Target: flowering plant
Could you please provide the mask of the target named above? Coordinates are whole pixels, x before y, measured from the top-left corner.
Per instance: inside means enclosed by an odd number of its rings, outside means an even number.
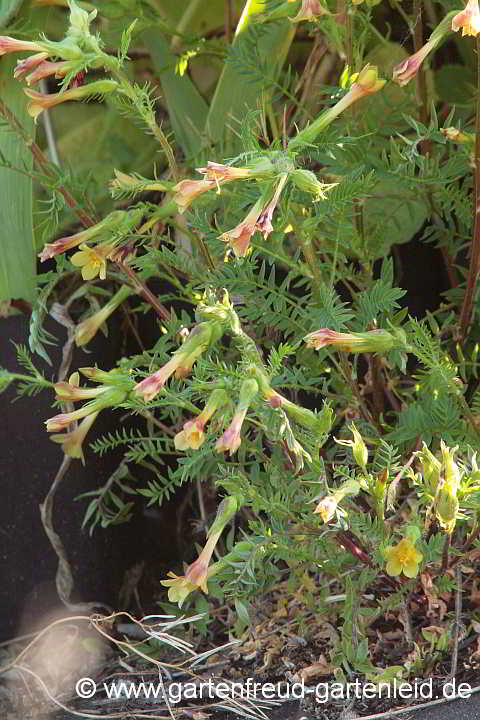
[[[14,103],[0,99],[0,114],[17,144],[7,152],[1,172],[19,172],[18,208],[49,201],[49,213],[30,236],[9,231],[0,268],[5,287],[16,266],[33,269],[35,248],[42,274],[29,290],[9,290],[0,298],[2,313],[25,311],[30,320],[29,351],[18,349],[25,372],[0,370],[0,390],[16,384],[21,394],[49,391],[59,410],[43,422],[64,466],[122,448],[121,472],[87,494],[86,524],[107,526],[127,519],[133,499],[160,507],[184,485],[195,489],[186,502],[205,535],[196,549],[190,524],[182,523],[185,566],[176,556],[157,583],[154,602],[236,613],[235,633],[248,632],[257,604],[282,587],[284,604],[296,597],[307,628],[312,608],[336,626],[328,667],[341,679],[354,672],[377,680],[400,672],[392,657],[375,656],[382,629],[394,619],[408,634],[401,673],[413,675],[425,660],[426,602],[438,626],[458,640],[453,620],[463,588],[478,603],[480,476],[477,461],[480,433],[479,306],[475,296],[480,254],[480,217],[474,209],[480,205],[480,93],[466,81],[466,69],[458,65],[457,111],[436,50],[448,36],[466,58],[480,30],[477,0],[448,13],[435,3],[431,33],[419,12],[411,54],[387,37],[369,2],[345,5],[321,0],[288,0],[278,3],[245,2],[238,18],[228,2],[226,27],[220,32],[216,23],[224,4],[214,0],[201,23],[196,0],[180,18],[171,3],[37,0],[33,16],[42,18],[42,32],[28,33],[15,23],[0,38],[0,53]],[[59,374],[38,369],[54,341],[46,326],[49,313],[69,330]],[[113,368],[100,356],[78,363],[113,326],[123,336]],[[300,36],[308,43],[309,58],[292,73]],[[405,24],[405,11],[396,5],[387,11]],[[102,435],[99,417],[116,425]],[[5,217],[17,209],[6,194]],[[20,260],[17,241],[29,246]]]

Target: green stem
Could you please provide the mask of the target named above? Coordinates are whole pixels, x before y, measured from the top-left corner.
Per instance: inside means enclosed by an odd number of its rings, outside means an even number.
[[[475,131],[476,135],[474,167],[473,174],[473,234],[471,250],[470,264],[468,273],[466,290],[460,315],[460,343],[463,343],[467,334],[471,319],[473,303],[480,262],[480,219],[477,209],[480,203],[480,36],[477,36],[477,85],[476,118]]]
[[[417,88],[421,103],[419,117],[421,122],[426,125],[428,121],[428,110],[427,93],[425,69],[424,65],[422,62],[417,74]],[[414,5],[414,16],[415,22],[413,34],[414,42],[414,52],[417,53],[423,45],[422,0],[415,0]],[[424,150],[427,151],[429,147],[425,147]]]
[[[155,138],[161,146],[165,154],[166,158],[174,179],[178,180],[178,169],[172,148],[163,132],[156,121],[154,112],[152,108],[145,105],[136,90],[135,86],[133,86],[123,72],[119,70],[115,61],[115,65],[110,58],[106,64],[107,68],[120,85],[120,91],[129,98],[139,114]]]

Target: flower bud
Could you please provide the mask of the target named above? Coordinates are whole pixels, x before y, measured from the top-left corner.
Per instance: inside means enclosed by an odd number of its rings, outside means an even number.
[[[375,352],[387,352],[395,347],[399,347],[400,343],[391,333],[383,329],[379,329],[361,333],[345,333],[339,332],[325,328],[310,333],[303,338],[307,346],[318,350],[329,345],[333,345],[339,350],[352,353]]]
[[[106,321],[121,304],[133,293],[132,289],[126,286],[122,286],[103,307],[98,311],[78,324],[75,330],[75,342],[78,347],[85,345],[92,340],[98,331]]]
[[[255,379],[245,379],[241,386],[239,400],[231,423],[220,438],[217,440],[215,448],[217,452],[223,452],[228,451],[231,457],[241,444],[241,438],[240,434],[242,426],[250,405],[253,399],[258,392],[259,387]]]
[[[448,534],[452,533],[455,527],[459,509],[459,501],[452,487],[446,484],[439,490],[434,503],[434,508],[435,514],[440,525]]]
[[[423,479],[425,485],[429,490],[431,494],[435,495],[440,480],[441,470],[441,463],[431,452],[423,441],[423,446],[422,450],[415,453],[415,456],[419,458],[421,462]]]
[[[116,81],[106,79],[97,81],[81,86],[69,89],[62,92],[47,94],[35,91],[28,88],[24,89],[24,93],[32,100],[27,106],[27,112],[33,118],[36,124],[39,115],[45,110],[67,101],[72,100],[77,100],[92,96],[110,93],[117,89],[118,85]]]
[[[314,173],[308,170],[297,169],[289,174],[290,178],[297,187],[301,190],[310,193],[315,197],[315,201],[327,199],[326,192],[337,185],[338,183],[325,184],[320,182]]]
[[[361,435],[352,422],[351,428],[354,438],[353,440],[335,439],[335,441],[339,444],[351,447],[354,458],[358,465],[364,470],[365,470],[368,460],[368,450]]]

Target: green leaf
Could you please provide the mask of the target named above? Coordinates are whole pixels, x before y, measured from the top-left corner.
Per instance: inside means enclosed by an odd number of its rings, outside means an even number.
[[[371,255],[374,259],[386,256],[393,245],[408,243],[421,228],[428,216],[428,210],[421,197],[401,186],[397,179],[384,179],[374,187],[375,197],[366,200],[364,206],[365,240]]]
[[[23,140],[3,121],[0,127],[0,157],[2,162],[11,167],[0,167],[0,246],[2,250],[0,257],[0,302],[12,299],[33,300],[35,292],[36,261],[33,231],[32,206],[32,179],[23,173],[31,171],[33,164],[33,158]],[[34,137],[34,121],[27,115],[25,97],[21,84],[12,77],[17,58],[8,56],[1,59],[0,67],[0,94],[2,103],[13,113],[28,135]]]

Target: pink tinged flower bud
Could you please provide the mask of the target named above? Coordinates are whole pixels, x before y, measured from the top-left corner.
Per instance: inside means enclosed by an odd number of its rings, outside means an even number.
[[[159,370],[136,385],[134,391],[148,401],[154,398],[168,379],[174,372],[177,378],[182,378],[188,373],[199,356],[206,351],[209,346],[218,339],[222,332],[218,323],[213,321],[204,321],[197,325],[183,344],[173,355],[170,361]]]
[[[215,547],[221,534],[221,531],[211,535],[208,539],[204,547],[197,560],[187,568],[185,575],[186,579],[196,586],[202,589],[203,592],[208,593],[207,585],[208,569],[211,558]]]
[[[15,52],[45,52],[45,46],[39,43],[17,40],[7,36],[0,36],[0,56]]]
[[[106,387],[94,388],[81,388],[69,382],[63,381],[54,384],[54,388],[56,395],[56,399],[61,402],[75,402],[83,400],[91,399],[106,391]]]
[[[89,238],[90,236],[89,230],[85,230],[71,236],[64,237],[59,239],[53,243],[47,244],[44,247],[42,251],[39,255],[40,260],[43,262],[55,256],[55,255],[63,253],[70,249],[79,245]]]
[[[280,408],[284,404],[285,400],[282,396],[275,391],[271,389],[268,393],[266,398],[267,402],[271,408],[276,409]]]
[[[462,31],[462,36],[477,36],[480,31],[480,12],[478,0],[469,0],[464,10],[460,12],[453,17],[451,27],[452,31],[457,32],[461,27]]]
[[[196,197],[218,186],[215,180],[191,180],[187,179],[180,182],[172,188],[175,193],[173,199],[177,204],[179,213],[184,213]]]
[[[55,62],[45,61],[38,65],[35,70],[26,77],[27,86],[35,83],[45,78],[52,76],[58,79],[64,77],[69,71],[71,65],[68,61],[62,62]]]
[[[47,432],[51,432],[64,430],[66,428],[75,421],[83,418],[91,414],[94,410],[88,403],[81,408],[69,413],[61,413],[45,421]]]
[[[75,341],[77,346],[82,346],[90,342],[99,330],[118,307],[133,293],[132,289],[126,286],[122,286],[108,302],[98,311],[78,324],[75,331]]]
[[[137,384],[134,389],[134,392],[142,397],[145,402],[149,402],[154,399],[157,394],[164,386],[167,381],[176,370],[181,363],[186,360],[187,354],[176,353],[163,367]]]
[[[228,451],[231,457],[241,444],[240,432],[249,407],[253,399],[258,392],[259,388],[257,381],[253,379],[248,379],[243,381],[240,390],[239,401],[231,423],[220,438],[216,441],[215,451],[220,452]]]
[[[240,435],[243,422],[247,413],[247,409],[236,413],[231,423],[220,438],[217,441],[215,447],[216,452],[224,452],[229,451],[229,455],[232,456],[237,451],[241,444],[241,437]]]
[[[394,67],[392,77],[393,81],[402,86],[407,85],[410,80],[417,75],[419,69],[426,57],[434,48],[436,44],[428,42],[414,54]]]
[[[378,78],[378,67],[367,64],[358,75],[358,76],[353,84],[351,89],[360,94],[363,95],[376,93],[384,87],[386,80]]]
[[[99,413],[99,410],[86,416],[74,431],[49,436],[51,440],[62,445],[63,452],[68,456],[80,459],[84,465],[84,458],[82,445],[90,429]]]
[[[102,95],[114,91],[118,86],[117,82],[110,80],[100,80],[86,85],[69,89],[63,92],[48,94],[41,93],[30,89],[24,89],[24,93],[32,100],[27,106],[27,112],[36,122],[39,115],[45,110],[67,101],[72,100],[77,100],[96,95]]]
[[[330,15],[329,11],[324,8],[318,0],[302,0],[302,5],[299,12],[295,17],[291,19],[291,22],[312,21],[323,15]]]
[[[241,179],[252,176],[253,172],[247,168],[239,168],[208,161],[206,167],[201,168],[197,168],[197,172],[203,174],[205,180],[222,182],[223,181]]]
[[[273,231],[272,221],[273,213],[278,203],[282,191],[287,179],[287,174],[284,174],[281,178],[278,184],[272,199],[262,211],[256,223],[256,229],[263,234],[264,240],[268,239],[268,235]]]
[[[388,331],[379,329],[363,333],[342,333],[327,328],[323,328],[305,336],[304,339],[308,346],[318,350],[329,345],[333,345],[339,350],[352,353],[363,352],[386,352],[390,350],[397,344],[395,339]]]
[[[236,257],[245,257],[249,248],[250,239],[257,229],[257,224],[263,212],[264,202],[261,197],[251,209],[245,218],[241,223],[231,230],[223,233],[219,238],[229,244],[233,250]]]
[[[40,52],[25,59],[17,61],[17,64],[14,71],[14,78],[17,79],[30,72],[34,70],[45,61],[48,57],[48,53],[44,52]]]

